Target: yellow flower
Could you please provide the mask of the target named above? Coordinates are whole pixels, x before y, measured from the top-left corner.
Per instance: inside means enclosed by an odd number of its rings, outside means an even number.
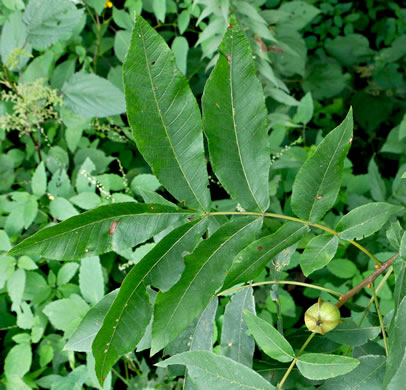
[[[104,8],[112,8],[113,6],[113,2],[109,0],[107,0],[105,3]]]

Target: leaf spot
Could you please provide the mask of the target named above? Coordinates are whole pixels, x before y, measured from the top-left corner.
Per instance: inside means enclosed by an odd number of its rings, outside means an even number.
[[[319,200],[323,199],[323,196],[319,195],[315,197],[317,198],[315,199]]]
[[[258,252],[259,251],[262,251],[264,249],[262,248],[264,247],[261,246],[257,247]]]

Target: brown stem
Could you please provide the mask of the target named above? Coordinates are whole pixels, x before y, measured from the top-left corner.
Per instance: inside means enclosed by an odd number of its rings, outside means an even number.
[[[33,142],[38,154],[39,159],[40,163],[42,161],[41,150],[40,152],[40,147],[37,143],[32,133],[33,132],[28,131],[28,133],[30,137]]]
[[[335,305],[339,308],[345,304],[348,300],[356,294],[362,289],[366,286],[370,285],[386,270],[391,266],[399,254],[399,252],[392,257],[381,265],[380,267],[356,286],[344,294],[339,297],[339,302]]]

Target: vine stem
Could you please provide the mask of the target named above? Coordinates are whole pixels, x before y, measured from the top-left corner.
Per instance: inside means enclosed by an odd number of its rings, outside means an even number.
[[[312,339],[316,334],[317,333],[311,333],[310,335],[302,346],[301,348],[294,359],[292,361],[285,374],[282,379],[277,388],[277,390],[281,390],[290,373],[296,364],[297,361],[299,356],[300,356]]]
[[[394,261],[399,254],[398,253],[386,261],[370,275],[357,285],[346,293],[340,296],[339,301],[336,305],[339,308],[344,305],[347,301],[365,287],[369,285],[372,285],[377,278],[390,267],[391,267]]]
[[[319,290],[324,291],[333,295],[340,296],[342,294],[338,292],[327,288],[302,282],[290,281],[284,280],[282,281],[269,281],[253,283],[246,285],[237,287],[222,291],[216,295],[218,296],[225,295],[229,293],[237,291],[244,288],[254,287],[263,285],[272,284],[277,284],[296,285],[315,289]]]
[[[385,328],[383,322],[382,315],[380,309],[379,304],[374,286],[373,282],[371,285],[371,287],[375,304],[378,316],[381,329],[383,337],[385,349],[386,356],[390,355],[389,354],[388,344],[386,335]]]
[[[211,212],[207,213],[208,216],[221,215],[247,215],[260,216],[280,219],[292,221],[296,222],[313,227],[323,230],[331,234],[339,237],[339,233],[334,230],[320,224],[314,224],[308,221],[303,220],[298,218],[288,216],[280,214],[270,213],[248,212],[241,212],[235,211],[237,212]],[[375,256],[364,247],[357,242],[353,240],[345,240],[358,248],[374,261],[377,265],[381,266],[382,262],[378,260]]]

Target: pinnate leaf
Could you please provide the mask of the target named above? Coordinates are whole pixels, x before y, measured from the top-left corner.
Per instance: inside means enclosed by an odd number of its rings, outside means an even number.
[[[109,310],[103,322],[102,326],[93,343],[92,348],[95,359],[96,374],[101,384],[115,362],[119,357],[133,350],[144,334],[152,314],[152,308],[146,287],[149,283],[159,288],[167,288],[170,282],[175,283],[183,270],[183,254],[188,251],[192,251],[206,228],[208,220],[196,220],[175,229],[165,237],[150,251],[144,257],[128,274],[121,285],[119,293]]]
[[[220,54],[218,61],[207,82],[202,100],[205,133],[208,139],[209,150],[213,169],[222,184],[234,200],[238,202],[246,209],[257,209],[263,212],[269,207],[269,190],[268,179],[270,164],[267,137],[268,122],[264,96],[261,84],[257,77],[249,42],[237,24],[233,20],[219,48]]]
[[[200,244],[192,254],[185,257],[185,269],[179,281],[167,292],[158,294],[154,310],[154,320],[152,330],[152,341],[151,354],[158,352],[179,335],[202,311],[215,293],[222,285],[228,270],[236,254],[255,237],[262,225],[262,218],[241,217],[224,224],[211,236]]]
[[[128,110],[128,118],[139,150],[159,180],[179,201],[183,201],[190,207],[205,210],[209,209],[210,199],[208,187],[208,177],[205,165],[201,116],[196,100],[192,93],[185,77],[177,67],[174,55],[163,39],[142,17],[137,15],[129,49],[123,68],[126,101]]]
[[[393,214],[402,210],[403,206],[398,206],[383,202],[376,202],[370,203],[358,207],[352,210],[341,218],[334,229],[339,233],[339,237],[346,240],[361,239],[370,236],[381,228]]]
[[[297,366],[302,375],[307,378],[313,380],[319,380],[333,378],[340,375],[343,375],[355,369],[359,365],[359,361],[350,357],[335,355],[312,353],[304,354],[298,357]]]
[[[344,160],[349,150],[352,141],[353,127],[353,121],[352,110],[351,108],[343,122],[335,129],[328,134],[319,145],[315,151],[305,162],[298,172],[292,190],[291,206],[296,215],[300,218],[311,222],[315,222],[322,218],[327,211],[334,205],[341,185],[341,181],[343,173]]]
[[[187,222],[187,217],[193,217],[193,212],[176,208],[154,204],[143,204],[131,202],[103,206],[74,217],[56,225],[43,229],[20,243],[9,252],[11,255],[30,254],[38,255],[53,259],[77,259],[87,256],[94,256],[114,250],[118,251],[138,245],[163,230],[169,225],[175,223],[181,218]],[[113,222],[115,226],[114,232],[111,234]]]
[[[264,352],[266,354],[272,358],[281,362],[291,362],[295,356],[293,349],[289,343],[271,324],[252,313],[245,310],[244,315],[245,321],[248,326],[250,332],[258,345]]]

